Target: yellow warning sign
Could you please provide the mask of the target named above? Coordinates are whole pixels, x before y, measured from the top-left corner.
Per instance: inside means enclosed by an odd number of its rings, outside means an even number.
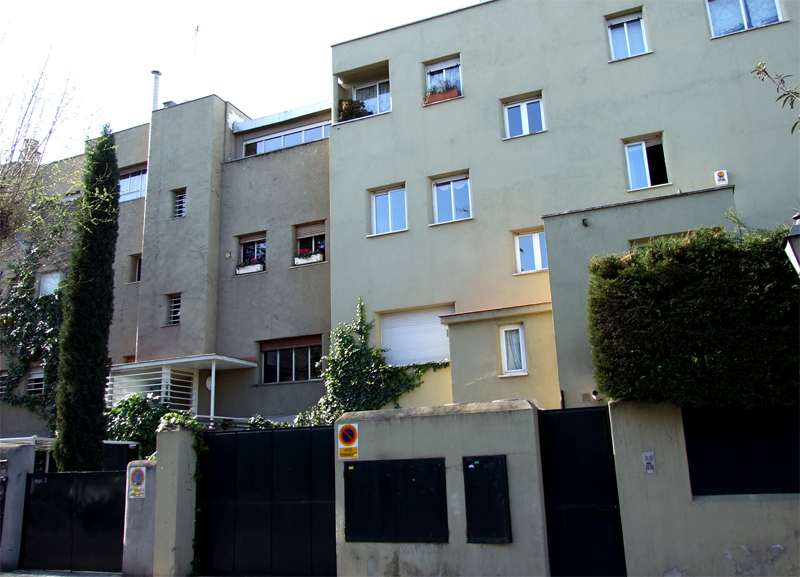
[[[338,443],[339,459],[351,459],[358,458],[358,424],[345,424],[338,427]]]

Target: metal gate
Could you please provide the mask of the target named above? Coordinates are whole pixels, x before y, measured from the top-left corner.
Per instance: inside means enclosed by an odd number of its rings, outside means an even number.
[[[198,482],[195,556],[200,575],[336,575],[335,538],[334,439],[333,426],[255,431],[209,433],[204,436],[209,449],[200,456],[200,478]]]
[[[125,506],[125,471],[27,474],[23,525],[23,536],[19,566],[24,569],[111,572],[121,572],[122,565]]]
[[[626,571],[615,469],[607,406],[594,408],[544,411],[539,413],[539,431],[551,576],[577,575],[625,575]]]

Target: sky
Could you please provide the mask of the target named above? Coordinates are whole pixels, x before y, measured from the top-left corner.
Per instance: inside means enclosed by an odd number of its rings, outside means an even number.
[[[215,93],[254,118],[332,98],[330,45],[479,3],[479,0],[405,0],[393,3],[358,3],[327,0],[262,0],[258,2],[188,2],[183,0],[124,2],[77,0],[71,2],[44,0],[36,2],[15,2],[0,13],[0,65],[3,80],[0,86],[1,131],[7,132],[42,68],[46,82],[43,92],[52,102],[42,118],[48,118],[60,93],[68,86],[71,100],[64,119],[45,153],[46,161],[82,153],[84,138],[97,135],[106,121],[116,131],[149,122],[152,103],[154,69],[162,72],[159,101],[183,102]]]

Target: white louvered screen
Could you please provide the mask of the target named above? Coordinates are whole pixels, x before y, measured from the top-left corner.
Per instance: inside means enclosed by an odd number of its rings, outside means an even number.
[[[446,326],[442,325],[439,316],[454,313],[454,305],[446,305],[432,308],[420,309],[395,313],[386,313],[381,316],[381,324],[382,348],[389,349],[385,354],[386,362],[391,365],[405,365],[414,363],[435,362],[450,358],[449,339]]]

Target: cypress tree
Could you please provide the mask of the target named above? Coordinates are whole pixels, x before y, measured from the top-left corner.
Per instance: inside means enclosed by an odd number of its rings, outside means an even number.
[[[115,138],[106,124],[99,139],[87,143],[83,184],[73,250],[67,279],[61,286],[63,324],[61,329],[58,372],[59,382],[56,394],[58,440],[54,455],[60,471],[83,471],[100,470],[102,463],[102,441],[105,435],[104,398],[107,370],[109,330],[113,311],[113,266],[118,228],[119,175],[115,147]]]

